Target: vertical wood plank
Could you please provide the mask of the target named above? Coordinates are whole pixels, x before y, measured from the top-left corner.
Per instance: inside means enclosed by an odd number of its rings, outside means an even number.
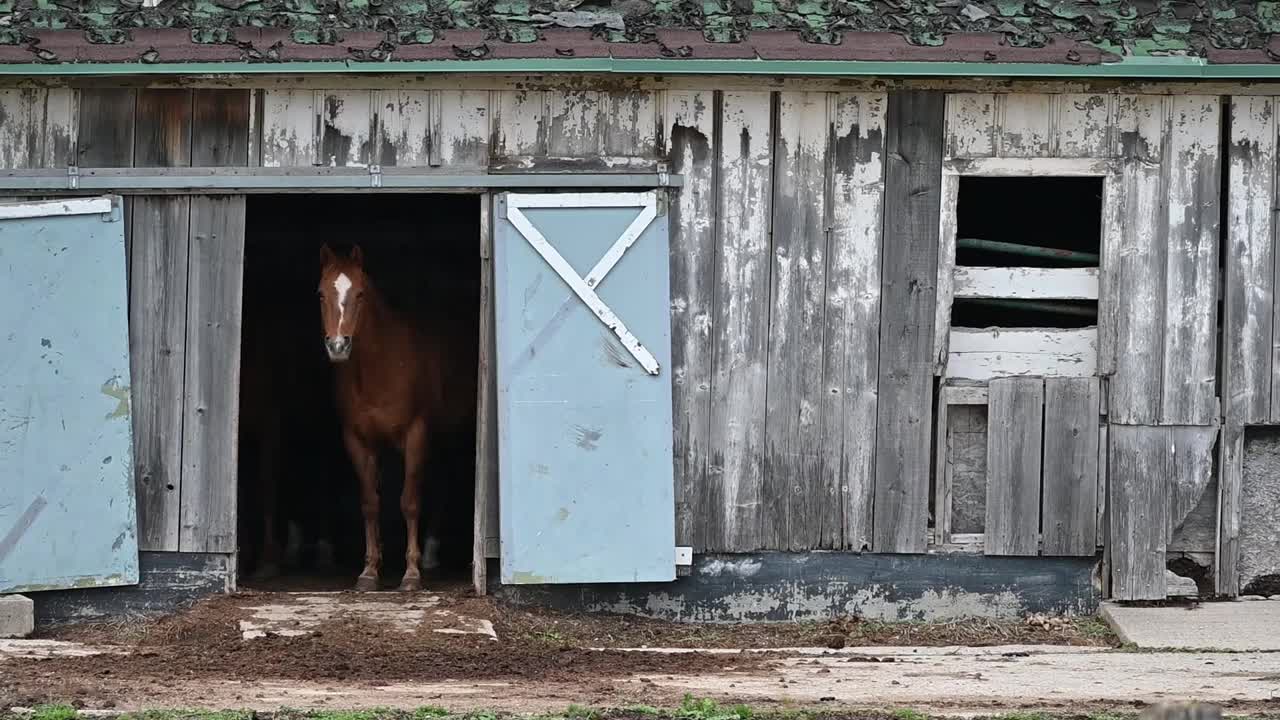
[[[133,158],[136,91],[132,89],[109,88],[105,89],[84,89],[80,91],[77,148],[78,167],[130,167]]]
[[[249,90],[195,89],[193,97],[192,165],[208,167],[245,166],[249,164],[249,143],[251,123],[250,119],[252,97]]]
[[[72,158],[72,130],[75,124],[73,91],[69,89],[45,89],[27,88],[0,90],[0,167],[10,169],[47,168],[66,167]]]
[[[991,157],[995,155],[997,126],[996,117],[996,96],[992,94],[958,93],[946,96],[947,157],[955,159]]]
[[[1042,512],[1042,554],[1049,556],[1092,556],[1096,553],[1097,537],[1099,433],[1099,380],[1095,377],[1045,378],[1045,386]]]
[[[933,516],[934,544],[944,545],[950,542],[952,531],[952,493],[953,467],[950,449],[949,414],[949,407],[946,387],[941,387],[937,395],[934,423],[935,427],[934,450],[934,474],[935,478]]]
[[[1118,137],[1123,168],[1119,191],[1125,195],[1123,230],[1118,239],[1120,246],[1108,257],[1116,262],[1110,269],[1114,293],[1107,298],[1115,307],[1115,372],[1109,383],[1108,412],[1113,423],[1157,425],[1161,414],[1161,368],[1163,364],[1166,257],[1162,170],[1169,165],[1164,160],[1162,137],[1167,125],[1166,98],[1161,96],[1122,96],[1119,101]]]
[[[670,209],[672,354],[676,520],[676,542],[701,552],[708,546],[708,524],[703,520],[723,512],[722,476],[716,476],[714,484],[708,472],[709,467],[713,336],[714,260],[716,252],[716,159],[718,155],[714,142],[716,104],[713,91],[669,92],[666,97],[668,160],[672,172],[684,176],[684,186],[672,198]]]
[[[604,110],[601,116],[602,128],[602,150],[606,157],[653,157],[657,148],[656,100],[655,93],[648,91],[608,92],[603,96]]]
[[[998,154],[1003,157],[1042,157],[1050,155],[1051,122],[1053,118],[1053,96],[1045,94],[1012,93],[997,96],[997,115],[1000,125],[998,141]]]
[[[946,370],[951,324],[951,313],[954,300],[955,260],[956,251],[958,195],[960,175],[944,169],[942,177],[938,242],[937,276],[932,364],[934,374],[941,376]]]
[[[1231,136],[1228,151],[1228,252],[1225,258],[1222,403],[1224,416],[1238,423],[1262,423],[1271,419],[1271,401],[1275,391],[1272,376],[1272,352],[1274,328],[1275,223],[1277,143],[1278,132],[1275,99],[1271,97],[1237,96],[1232,98]]]
[[[137,90],[135,129],[135,140],[133,166],[138,167],[167,167],[191,165],[192,104],[192,91],[183,89],[158,89],[148,88]]]
[[[1108,453],[1108,424],[1100,424],[1098,435],[1098,453],[1097,462],[1098,474],[1096,498],[1097,502],[1096,519],[1096,547],[1105,547],[1107,543],[1108,518],[1107,513],[1108,483],[1107,475]],[[1106,596],[1109,596],[1109,585],[1110,579],[1109,556],[1104,556],[1105,571],[1104,580],[1108,588]]]
[[[185,197],[141,197],[131,199],[130,300],[130,350],[133,404],[133,439],[140,549],[151,551],[179,551],[182,434],[187,306],[189,199]]]
[[[987,480],[984,549],[986,555],[1036,555],[1038,551],[1042,437],[1045,392],[1044,381],[1039,378],[997,378],[989,382]]]
[[[762,534],[763,471],[768,328],[768,306],[759,299],[768,297],[772,178],[770,167],[772,151],[771,94],[767,92],[724,92],[721,101],[719,138],[729,139],[719,146],[719,207],[716,245],[720,254],[715,266],[715,290],[712,323],[714,327],[710,481],[721,488],[723,505],[707,517],[708,551],[748,551],[765,547]]]
[[[883,247],[877,419],[873,549],[878,552],[924,552],[926,543],[930,465],[933,325],[936,309],[937,258],[944,113],[944,94],[926,91],[896,91],[887,96],[884,237],[894,239]]]
[[[548,94],[548,114],[546,143],[548,156],[562,158],[580,157],[597,155],[601,150],[603,132],[601,114],[604,97],[602,93],[595,91],[564,90]]]
[[[319,164],[318,128],[319,110],[316,106],[316,93],[311,90],[296,89],[284,90],[269,89],[264,92],[262,122],[262,167],[288,167],[311,166]]]
[[[365,90],[323,92],[319,130],[320,158],[321,164],[333,167],[364,167],[376,163],[378,151],[374,118],[373,92]]]
[[[1214,464],[1213,449],[1218,436],[1218,426],[1179,426],[1170,428],[1171,450],[1170,472],[1168,483],[1167,543],[1171,541],[1200,501],[1212,479]]]
[[[1125,244],[1126,220],[1129,216],[1129,186],[1122,171],[1105,177],[1103,183],[1102,228],[1098,308],[1098,375],[1108,378],[1116,372],[1116,358],[1117,336],[1123,300],[1127,296],[1120,291],[1119,269],[1121,264],[1120,254]],[[1110,400],[1110,388],[1103,385],[1103,405]]]
[[[1220,99],[1215,96],[1170,96],[1171,121],[1166,140],[1166,190],[1161,194],[1167,206],[1166,272],[1161,424],[1202,425],[1212,424],[1219,415],[1217,403],[1217,345],[1218,255],[1220,220]]]
[[[1050,143],[1052,152],[1056,157],[1079,158],[1101,158],[1110,156],[1111,110],[1113,96],[1100,94],[1060,94],[1053,97],[1054,118],[1052,139]]]
[[[379,93],[378,117],[382,127],[379,133],[381,145],[379,163],[385,166],[429,166],[431,133],[429,108],[432,100],[432,91],[415,91],[387,91]]]
[[[487,193],[480,198],[480,255],[481,259],[479,337],[477,377],[477,390],[476,463],[472,568],[473,587],[477,594],[484,595],[487,589],[487,538],[498,533],[497,523],[491,523],[490,506],[496,506],[498,461],[497,451],[496,374],[494,354],[496,348],[493,301],[492,246],[492,197]]]
[[[1110,529],[1108,546],[1111,560],[1112,598],[1116,600],[1150,600],[1165,598],[1165,557],[1168,503],[1166,492],[1170,461],[1170,428],[1112,424],[1109,429],[1108,510]]]
[[[830,129],[827,94],[818,92],[782,92],[778,98],[778,128],[775,136],[772,222],[773,236],[765,409],[765,456],[762,517],[766,547],[788,550],[834,548],[840,544],[843,523],[835,468],[824,466],[822,424],[824,314],[826,289],[827,201],[825,189]]]
[[[241,304],[244,255],[245,197],[229,195],[191,197],[185,381],[182,430],[182,480],[179,549],[184,552],[236,552],[236,500],[239,364],[242,308]]]
[[[1222,426],[1219,447],[1219,478],[1218,523],[1214,573],[1217,593],[1232,597],[1240,593],[1239,559],[1240,555],[1239,539],[1241,522],[1244,446],[1244,425],[1229,420]]]
[[[440,109],[439,137],[431,141],[439,147],[440,162],[446,167],[482,167],[488,164],[491,133],[489,101],[490,93],[486,91],[463,91],[443,90],[438,92],[437,99]]]
[[[822,410],[825,463],[835,470],[843,507],[843,547],[869,551],[872,542],[880,316],[882,207],[884,191],[884,158],[886,95],[879,93],[834,95],[833,132],[829,211],[830,236],[828,254],[824,343]]]
[[[491,97],[491,105],[494,110],[492,157],[498,161],[520,157],[543,156],[547,155],[547,97],[545,91],[517,90],[494,91]]]

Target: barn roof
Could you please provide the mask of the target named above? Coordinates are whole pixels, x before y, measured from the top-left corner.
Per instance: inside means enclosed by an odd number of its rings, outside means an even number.
[[[44,72],[96,63],[135,64],[140,74],[152,66],[198,63],[259,64],[336,61],[352,66],[402,61],[513,60],[566,61],[588,59],[824,61],[993,65],[1078,66],[1086,76],[1089,68],[1136,61],[1214,67],[1268,66],[1259,76],[1273,74],[1280,64],[1280,2],[1212,0],[297,0],[0,0],[0,67],[54,66]]]

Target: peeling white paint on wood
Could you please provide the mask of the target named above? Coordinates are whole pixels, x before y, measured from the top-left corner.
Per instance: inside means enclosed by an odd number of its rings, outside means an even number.
[[[491,99],[495,114],[495,157],[512,158],[529,156],[538,157],[546,155],[547,113],[547,93],[543,91],[506,90],[494,92]]]
[[[985,267],[956,267],[954,275],[954,296],[958,298],[1070,299],[1098,299],[1098,268]]]
[[[76,109],[73,89],[42,89],[0,89],[0,168],[15,169],[29,169],[66,167],[72,158]]]
[[[1228,200],[1228,232],[1224,305],[1223,411],[1225,416],[1239,423],[1257,423],[1270,421],[1273,390],[1272,368],[1273,308],[1275,304],[1274,252],[1277,145],[1278,129],[1275,97],[1233,97],[1230,147]]]
[[[1120,99],[1117,130],[1123,167],[1119,190],[1124,196],[1123,232],[1119,234],[1119,246],[1107,254],[1115,263],[1104,269],[1112,285],[1109,299],[1116,303],[1115,352],[1115,372],[1110,381],[1108,408],[1114,422],[1130,424],[1157,424],[1160,418],[1161,394],[1159,369],[1163,364],[1165,300],[1166,236],[1163,226],[1162,137],[1167,124],[1167,98],[1147,96],[1125,96]]]
[[[634,92],[610,92],[602,94],[603,112],[601,116],[602,154],[607,157],[653,156],[657,146],[657,116],[658,104],[655,92],[648,91]]]
[[[831,166],[830,235],[825,317],[822,419],[827,446],[827,462],[835,467],[843,505],[844,547],[858,551],[869,548],[872,541],[872,516],[875,478],[874,474],[881,280],[881,238],[884,185],[884,158],[886,95],[882,93],[833,95],[832,121],[835,141]]]
[[[771,261],[766,401],[763,527],[765,546],[788,550],[838,547],[842,533],[838,476],[841,458],[824,452],[832,446],[823,436],[823,414],[818,410],[828,392],[824,385],[824,342],[827,281],[827,194],[825,190],[831,124],[827,93],[779,93],[775,142]]]
[[[488,165],[491,134],[490,92],[470,90],[443,90],[437,92],[433,98],[436,116],[440,124],[435,128],[432,141],[439,163],[445,167],[475,166],[479,167]]]
[[[1211,96],[1176,96],[1170,98],[1171,126],[1165,140],[1166,171],[1164,196],[1167,216],[1165,303],[1161,423],[1165,424],[1206,425],[1218,416],[1216,379],[1217,367],[1217,327],[1220,162],[1219,157],[1219,98]]]
[[[1052,96],[1045,94],[1029,94],[1020,93],[996,96],[996,116],[999,124],[997,153],[1002,157],[1046,157],[1050,155],[1049,141],[1052,133],[1051,121],[1054,117],[1052,110]]]
[[[711,481],[718,485],[722,498],[715,535],[709,529],[709,549],[747,550],[762,547],[761,506],[763,499],[765,400],[768,336],[768,305],[760,300],[769,296],[769,262],[772,173],[771,95],[767,92],[724,92],[721,103],[723,147],[720,152],[720,216],[717,246],[720,253],[716,266],[714,327],[717,331],[714,344],[711,434]]]
[[[1011,376],[1058,376],[1075,377],[1090,376],[1096,374],[1097,328],[1067,329],[1037,328],[993,328],[987,329],[951,328],[946,377],[979,380]]]
[[[996,118],[996,96],[992,94],[966,93],[957,93],[947,95],[946,106],[947,158],[977,158],[994,156],[998,129]]]
[[[602,121],[601,117],[602,93],[595,91],[564,91],[549,94],[547,128],[547,155],[554,157],[574,157],[599,154],[602,143]]]
[[[318,157],[318,138],[317,133],[318,111],[316,103],[316,93],[310,90],[280,89],[267,89],[264,94],[262,126],[262,166],[267,167],[294,167],[315,165]]]
[[[1053,136],[1051,140],[1051,151],[1054,156],[1076,158],[1096,158],[1109,157],[1112,110],[1114,95],[1092,94],[1062,94],[1053,96]]]
[[[429,164],[431,91],[380,91],[378,95],[378,109],[382,142],[379,164],[386,166],[425,166]]]
[[[667,92],[665,99],[667,150],[671,172],[684,176],[684,186],[671,199],[669,222],[672,236],[671,271],[672,365],[675,464],[676,542],[702,551],[707,543],[708,526],[723,524],[710,522],[709,514],[727,512],[722,503],[708,507],[701,499],[718,494],[711,484],[721,482],[721,476],[709,477],[710,451],[712,328],[717,199],[714,178],[716,170],[714,92]]]
[[[946,171],[967,175],[995,177],[1013,177],[1022,178],[1067,176],[1076,177],[1094,177],[1111,175],[1117,170],[1114,160],[1103,158],[1058,158],[1034,157],[1032,158],[983,158],[947,161],[944,166]]]
[[[319,105],[320,113],[319,127],[320,164],[332,167],[364,167],[377,163],[377,151],[374,140],[373,109],[373,91],[338,91],[324,93]]]
[[[939,242],[937,268],[937,284],[933,352],[934,375],[943,375],[947,355],[951,313],[954,295],[956,242],[957,238],[957,218],[960,175],[944,166],[940,192],[941,196],[939,218]]]

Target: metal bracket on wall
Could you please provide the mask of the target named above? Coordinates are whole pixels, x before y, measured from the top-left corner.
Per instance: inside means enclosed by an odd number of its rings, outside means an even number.
[[[368,170],[370,177],[370,188],[382,188],[382,170],[380,165],[369,165]]]
[[[67,167],[67,189],[74,190],[79,189],[79,170],[75,165]]]

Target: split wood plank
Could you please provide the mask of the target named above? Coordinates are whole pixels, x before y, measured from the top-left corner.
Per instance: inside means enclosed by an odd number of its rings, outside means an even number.
[[[926,91],[895,91],[888,95],[886,122],[884,237],[894,239],[883,246],[877,421],[873,551],[909,553],[926,550],[932,428],[931,422],[934,364],[932,356],[936,295],[939,215],[941,195],[945,110],[945,94]]]
[[[1042,497],[1042,553],[1051,556],[1092,556],[1096,553],[1097,533],[1099,434],[1099,380],[1095,377],[1045,378],[1043,490]]]
[[[373,91],[342,91],[322,92],[317,103],[320,109],[319,130],[320,164],[332,167],[365,167],[377,163],[378,144],[374,108]]]
[[[984,552],[988,555],[1036,555],[1038,551],[1040,509],[1041,443],[1045,402],[1045,384],[1041,378],[1002,378],[992,380],[989,385],[987,456],[987,487],[985,517]]]
[[[1227,596],[1237,596],[1241,590],[1239,569],[1240,549],[1239,542],[1242,512],[1242,499],[1244,444],[1244,426],[1231,420],[1222,426],[1219,447],[1219,509],[1214,573],[1217,592]]]

